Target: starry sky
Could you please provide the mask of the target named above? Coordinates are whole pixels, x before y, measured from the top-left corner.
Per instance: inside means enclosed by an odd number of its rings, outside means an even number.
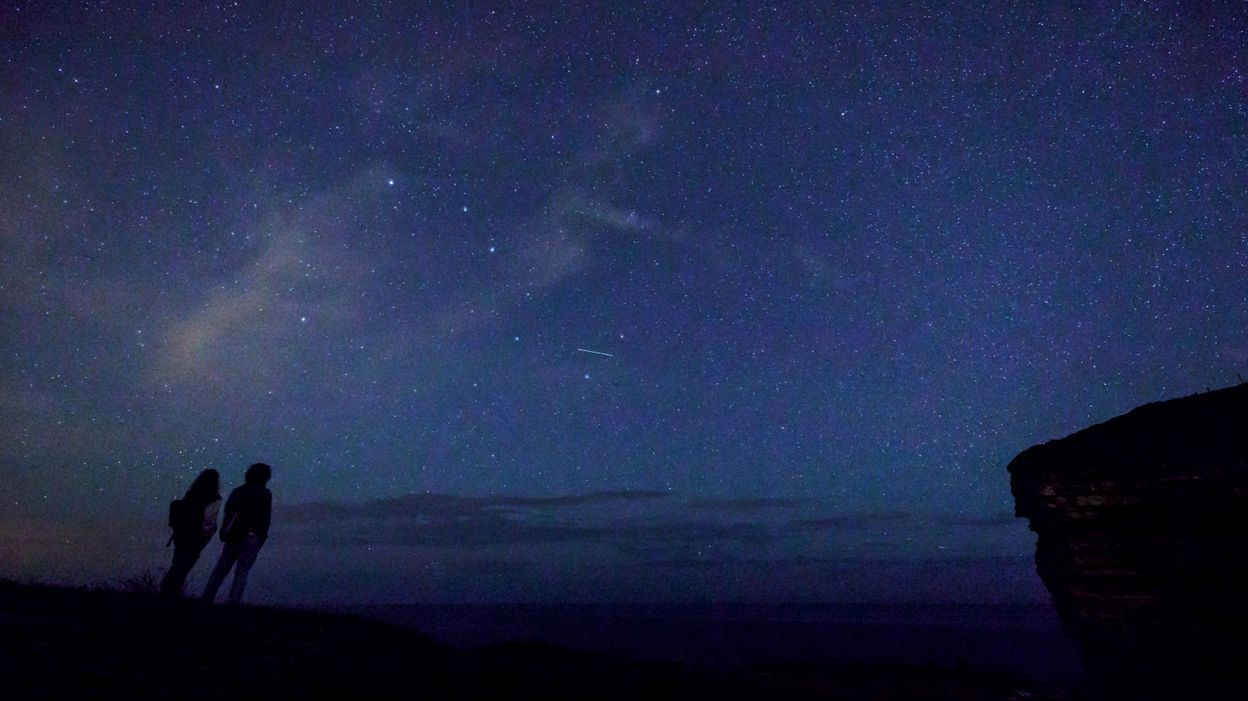
[[[165,564],[166,507],[204,467],[220,468],[228,490],[256,460],[274,465],[275,529],[251,581],[260,600],[1043,600],[1026,523],[1013,518],[1005,464],[1020,450],[1159,399],[1232,384],[1248,371],[1248,21],[1241,3],[831,3],[694,7],[680,3],[311,3],[0,3],[0,575],[83,582]]]

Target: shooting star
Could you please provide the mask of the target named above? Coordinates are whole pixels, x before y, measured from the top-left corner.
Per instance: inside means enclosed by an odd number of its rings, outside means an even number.
[[[611,357],[615,356],[612,354],[588,349],[580,348],[575,349],[581,352],[593,354],[602,356]]]

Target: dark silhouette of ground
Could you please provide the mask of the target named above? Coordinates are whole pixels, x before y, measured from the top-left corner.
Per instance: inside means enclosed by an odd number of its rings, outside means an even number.
[[[319,698],[354,699],[694,699],[907,699],[990,700],[1052,698],[1026,694],[1017,680],[1006,675],[928,666],[780,666],[729,673],[629,660],[535,644],[518,643],[473,650],[448,648],[417,632],[347,615],[245,606],[210,606],[193,601],[170,601],[153,595],[0,583],[0,699],[176,698],[180,699]]]

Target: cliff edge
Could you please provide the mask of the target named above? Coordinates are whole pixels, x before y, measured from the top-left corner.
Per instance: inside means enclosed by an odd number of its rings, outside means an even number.
[[[1248,528],[1248,388],[1248,384],[1151,404],[1066,437],[1024,450],[1008,465],[1017,516],[1026,517],[1037,536],[1036,568],[1068,630],[1079,640],[1094,695],[1130,698],[1171,698],[1198,690],[1206,698],[1248,698]]]

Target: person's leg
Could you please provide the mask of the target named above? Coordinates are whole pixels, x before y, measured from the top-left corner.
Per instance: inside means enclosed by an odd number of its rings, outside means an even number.
[[[187,575],[197,561],[200,553],[200,548],[188,543],[175,543],[175,550],[172,563],[161,584],[160,592],[162,595],[175,598],[181,596]]]
[[[236,566],[229,595],[229,602],[236,604],[240,602],[246,585],[249,572],[255,561],[262,544],[259,538],[254,535],[250,534],[239,545]]]
[[[201,598],[210,603],[214,601],[218,590],[220,586],[238,558],[239,546],[235,543],[224,543],[221,554],[214,569],[209,578]]]

